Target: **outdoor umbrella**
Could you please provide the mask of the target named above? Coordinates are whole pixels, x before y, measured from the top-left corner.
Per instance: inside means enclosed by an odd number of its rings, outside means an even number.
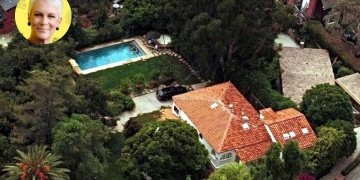
[[[113,8],[117,8],[116,9],[120,7],[120,5],[118,4],[113,4]]]
[[[161,34],[159,32],[155,31],[150,31],[146,34],[146,38],[149,39],[156,39],[160,38]]]

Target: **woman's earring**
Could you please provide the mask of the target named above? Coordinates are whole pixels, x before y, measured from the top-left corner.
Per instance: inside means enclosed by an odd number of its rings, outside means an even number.
[[[29,21],[27,25],[30,26],[31,24]]]
[[[56,27],[56,30],[59,30],[59,27]]]

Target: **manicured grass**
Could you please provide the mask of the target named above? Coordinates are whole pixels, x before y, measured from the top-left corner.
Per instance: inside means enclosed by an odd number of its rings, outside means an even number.
[[[177,82],[183,85],[189,85],[199,83],[201,82],[193,75],[190,76],[191,72],[188,68],[175,57],[168,55],[162,55],[155,57],[145,60],[147,61],[140,61],[108,69],[92,73],[84,76],[86,78],[91,79],[100,83],[103,90],[108,91],[119,89],[120,81],[125,78],[129,77],[131,80],[137,74],[142,73],[145,77],[145,83],[149,82],[151,73],[154,69],[158,69],[161,73],[167,70],[171,69]]]
[[[161,112],[159,111],[153,111],[153,112],[142,114],[139,115],[135,117],[132,117],[132,119],[135,119],[137,121],[143,126],[151,122],[156,121],[156,119],[160,118],[161,116]]]

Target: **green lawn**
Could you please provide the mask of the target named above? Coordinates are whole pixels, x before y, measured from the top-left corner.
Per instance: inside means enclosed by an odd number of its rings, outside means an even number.
[[[145,77],[145,82],[149,82],[151,72],[155,69],[161,70],[159,72],[164,72],[166,70],[171,69],[177,82],[183,85],[188,85],[195,84],[201,82],[193,75],[189,76],[191,73],[189,69],[175,57],[168,55],[163,55],[155,57],[145,60],[147,61],[140,61],[108,69],[92,73],[84,76],[86,78],[94,80],[100,83],[102,89],[106,91],[114,90],[119,88],[120,83],[121,79],[128,77],[132,80],[135,74],[142,73]]]

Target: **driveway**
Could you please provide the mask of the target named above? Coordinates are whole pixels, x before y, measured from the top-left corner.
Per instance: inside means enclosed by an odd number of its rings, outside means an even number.
[[[162,106],[171,107],[172,103],[172,100],[166,101],[159,101],[156,97],[155,92],[151,93],[150,93],[132,98],[135,104],[135,108],[131,111],[126,111],[121,114],[120,118],[121,119],[117,121],[117,124],[116,131],[120,132],[123,130],[123,126],[131,117],[135,117],[139,114],[152,112],[160,109]]]
[[[123,126],[131,117],[135,117],[139,114],[152,112],[158,110],[162,107],[171,107],[172,105],[172,100],[166,101],[159,101],[156,97],[156,92],[151,92],[153,93],[150,93],[132,98],[135,104],[135,108],[131,111],[126,111],[121,114],[120,118],[121,119],[117,121],[117,125],[114,130],[118,132],[120,132],[123,130]],[[200,89],[206,87],[209,82],[204,82],[196,84],[190,86],[193,90]]]

